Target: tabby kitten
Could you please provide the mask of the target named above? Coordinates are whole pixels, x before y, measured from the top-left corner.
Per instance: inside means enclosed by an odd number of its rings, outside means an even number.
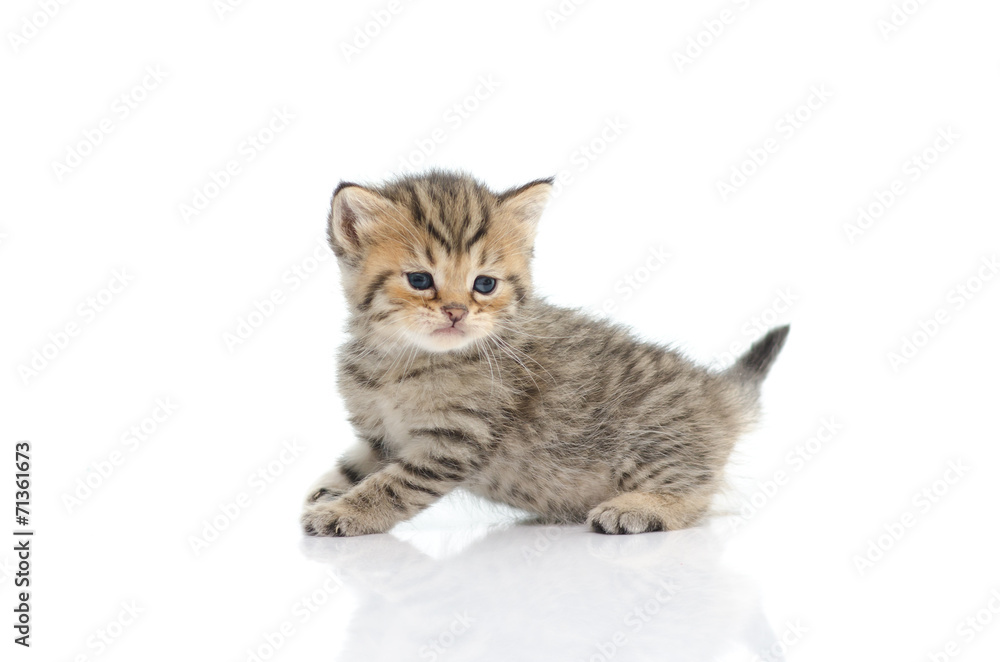
[[[359,441],[310,490],[301,520],[305,531],[311,535],[346,536],[385,532],[457,487],[531,512],[548,522],[588,522],[596,532],[618,534],[682,528],[696,524],[708,509],[735,441],[756,419],[759,386],[786,339],[788,326],[772,330],[725,372],[710,372],[665,347],[637,340],[620,326],[549,304],[533,295],[530,265],[535,229],[551,191],[552,180],[538,180],[497,195],[469,176],[437,171],[373,187],[341,182],[333,195],[328,237],[338,260],[350,309],[350,339],[341,352],[338,382]]]

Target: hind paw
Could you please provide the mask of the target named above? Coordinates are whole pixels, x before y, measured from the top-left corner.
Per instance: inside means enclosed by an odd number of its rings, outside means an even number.
[[[599,505],[589,512],[587,522],[595,532],[606,534],[632,534],[663,530],[665,528],[661,519],[656,513],[636,506],[620,505],[613,504],[613,500]]]

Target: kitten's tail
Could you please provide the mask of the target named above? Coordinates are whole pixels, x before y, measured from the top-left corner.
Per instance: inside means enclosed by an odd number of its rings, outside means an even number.
[[[733,366],[726,371],[726,375],[741,383],[754,387],[758,386],[766,376],[771,366],[784,345],[790,329],[789,324],[771,330],[762,338],[754,343],[747,352],[738,359]]]

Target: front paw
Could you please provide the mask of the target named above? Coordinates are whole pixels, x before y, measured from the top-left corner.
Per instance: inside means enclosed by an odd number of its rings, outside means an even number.
[[[314,536],[347,537],[386,532],[391,526],[391,522],[387,524],[371,514],[352,507],[341,501],[321,501],[310,507],[306,508],[301,517],[301,522],[305,533]]]

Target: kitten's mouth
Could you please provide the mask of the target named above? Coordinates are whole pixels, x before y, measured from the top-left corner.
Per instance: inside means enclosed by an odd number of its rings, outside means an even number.
[[[456,326],[449,326],[445,327],[439,328],[432,332],[432,335],[439,336],[461,336],[465,335],[465,331],[461,329]]]

